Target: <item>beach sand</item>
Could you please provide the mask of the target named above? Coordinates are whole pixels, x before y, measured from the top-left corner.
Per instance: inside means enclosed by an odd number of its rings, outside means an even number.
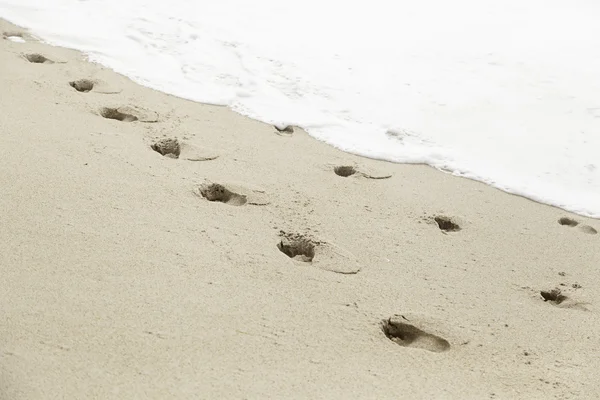
[[[24,43],[0,38],[0,129],[1,161],[0,300],[0,395],[2,399],[484,399],[591,399],[600,397],[600,306],[600,233],[600,222],[496,190],[484,184],[443,173],[427,166],[393,164],[347,154],[315,140],[296,127],[292,134],[239,115],[223,107],[198,104],[148,89],[85,59],[82,53],[41,43],[17,26],[0,20],[0,32],[23,35]],[[26,57],[36,53],[54,62],[34,63]]]

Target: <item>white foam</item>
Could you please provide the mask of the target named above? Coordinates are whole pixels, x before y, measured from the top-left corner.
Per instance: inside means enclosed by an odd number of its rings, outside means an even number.
[[[507,191],[588,216],[600,217],[600,57],[595,56],[600,45],[600,5],[590,0],[508,0],[501,2],[489,0],[374,0],[364,3],[335,0],[305,0],[301,2],[222,0],[207,5],[185,0],[157,1],[135,0],[0,0],[0,16],[26,27],[48,42],[83,50],[96,60],[150,87],[201,102],[226,105],[241,113],[272,124],[302,126],[313,136],[348,152],[396,162],[424,163],[493,185]]]

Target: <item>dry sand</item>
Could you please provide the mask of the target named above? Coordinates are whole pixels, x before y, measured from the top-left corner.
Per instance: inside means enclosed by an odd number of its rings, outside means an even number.
[[[0,119],[2,228],[0,232],[1,281],[0,396],[4,399],[301,399],[594,399],[600,397],[600,272],[600,223],[420,165],[396,165],[346,154],[317,141],[298,128],[292,134],[236,114],[225,108],[194,103],[142,87],[111,71],[86,61],[80,52],[48,46],[25,35],[25,43],[0,40]],[[434,219],[438,216],[450,217],[461,229],[445,233]],[[68,83],[84,78],[95,83],[90,92],[79,92]],[[353,165],[359,172],[347,177],[337,176],[334,167]],[[540,292],[562,289],[560,301],[545,301]],[[31,63],[23,55],[41,54],[55,63]],[[0,32],[26,32],[6,22],[0,22]],[[167,157],[151,149],[157,139],[178,139],[157,145]],[[573,227],[557,222],[564,217],[580,222]]]

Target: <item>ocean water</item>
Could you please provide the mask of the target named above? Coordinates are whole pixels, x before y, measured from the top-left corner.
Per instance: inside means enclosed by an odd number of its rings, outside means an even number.
[[[101,63],[144,85],[199,102],[226,105],[244,115],[276,125],[292,124],[303,127],[310,135],[343,150],[368,157],[403,163],[425,163],[456,175],[480,180],[503,190],[587,216],[600,218],[600,52],[600,2],[589,0],[422,0],[320,1],[230,0],[209,1],[191,0],[0,0],[0,16],[28,29],[48,43],[84,50],[92,60]]]

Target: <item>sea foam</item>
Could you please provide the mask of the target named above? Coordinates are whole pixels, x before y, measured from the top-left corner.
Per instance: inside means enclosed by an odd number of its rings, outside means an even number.
[[[92,61],[99,62],[147,86],[199,102],[226,105],[240,113],[274,125],[300,125],[312,136],[348,152],[373,158],[406,163],[425,163],[464,177],[480,180],[506,191],[592,217],[600,218],[600,57],[595,56],[600,45],[600,4],[586,0],[508,0],[501,2],[489,0],[407,0],[356,2],[333,0],[307,0],[300,2],[225,0],[207,3],[185,0],[155,1],[141,0],[0,0],[0,16],[28,29],[47,42],[84,51]]]

